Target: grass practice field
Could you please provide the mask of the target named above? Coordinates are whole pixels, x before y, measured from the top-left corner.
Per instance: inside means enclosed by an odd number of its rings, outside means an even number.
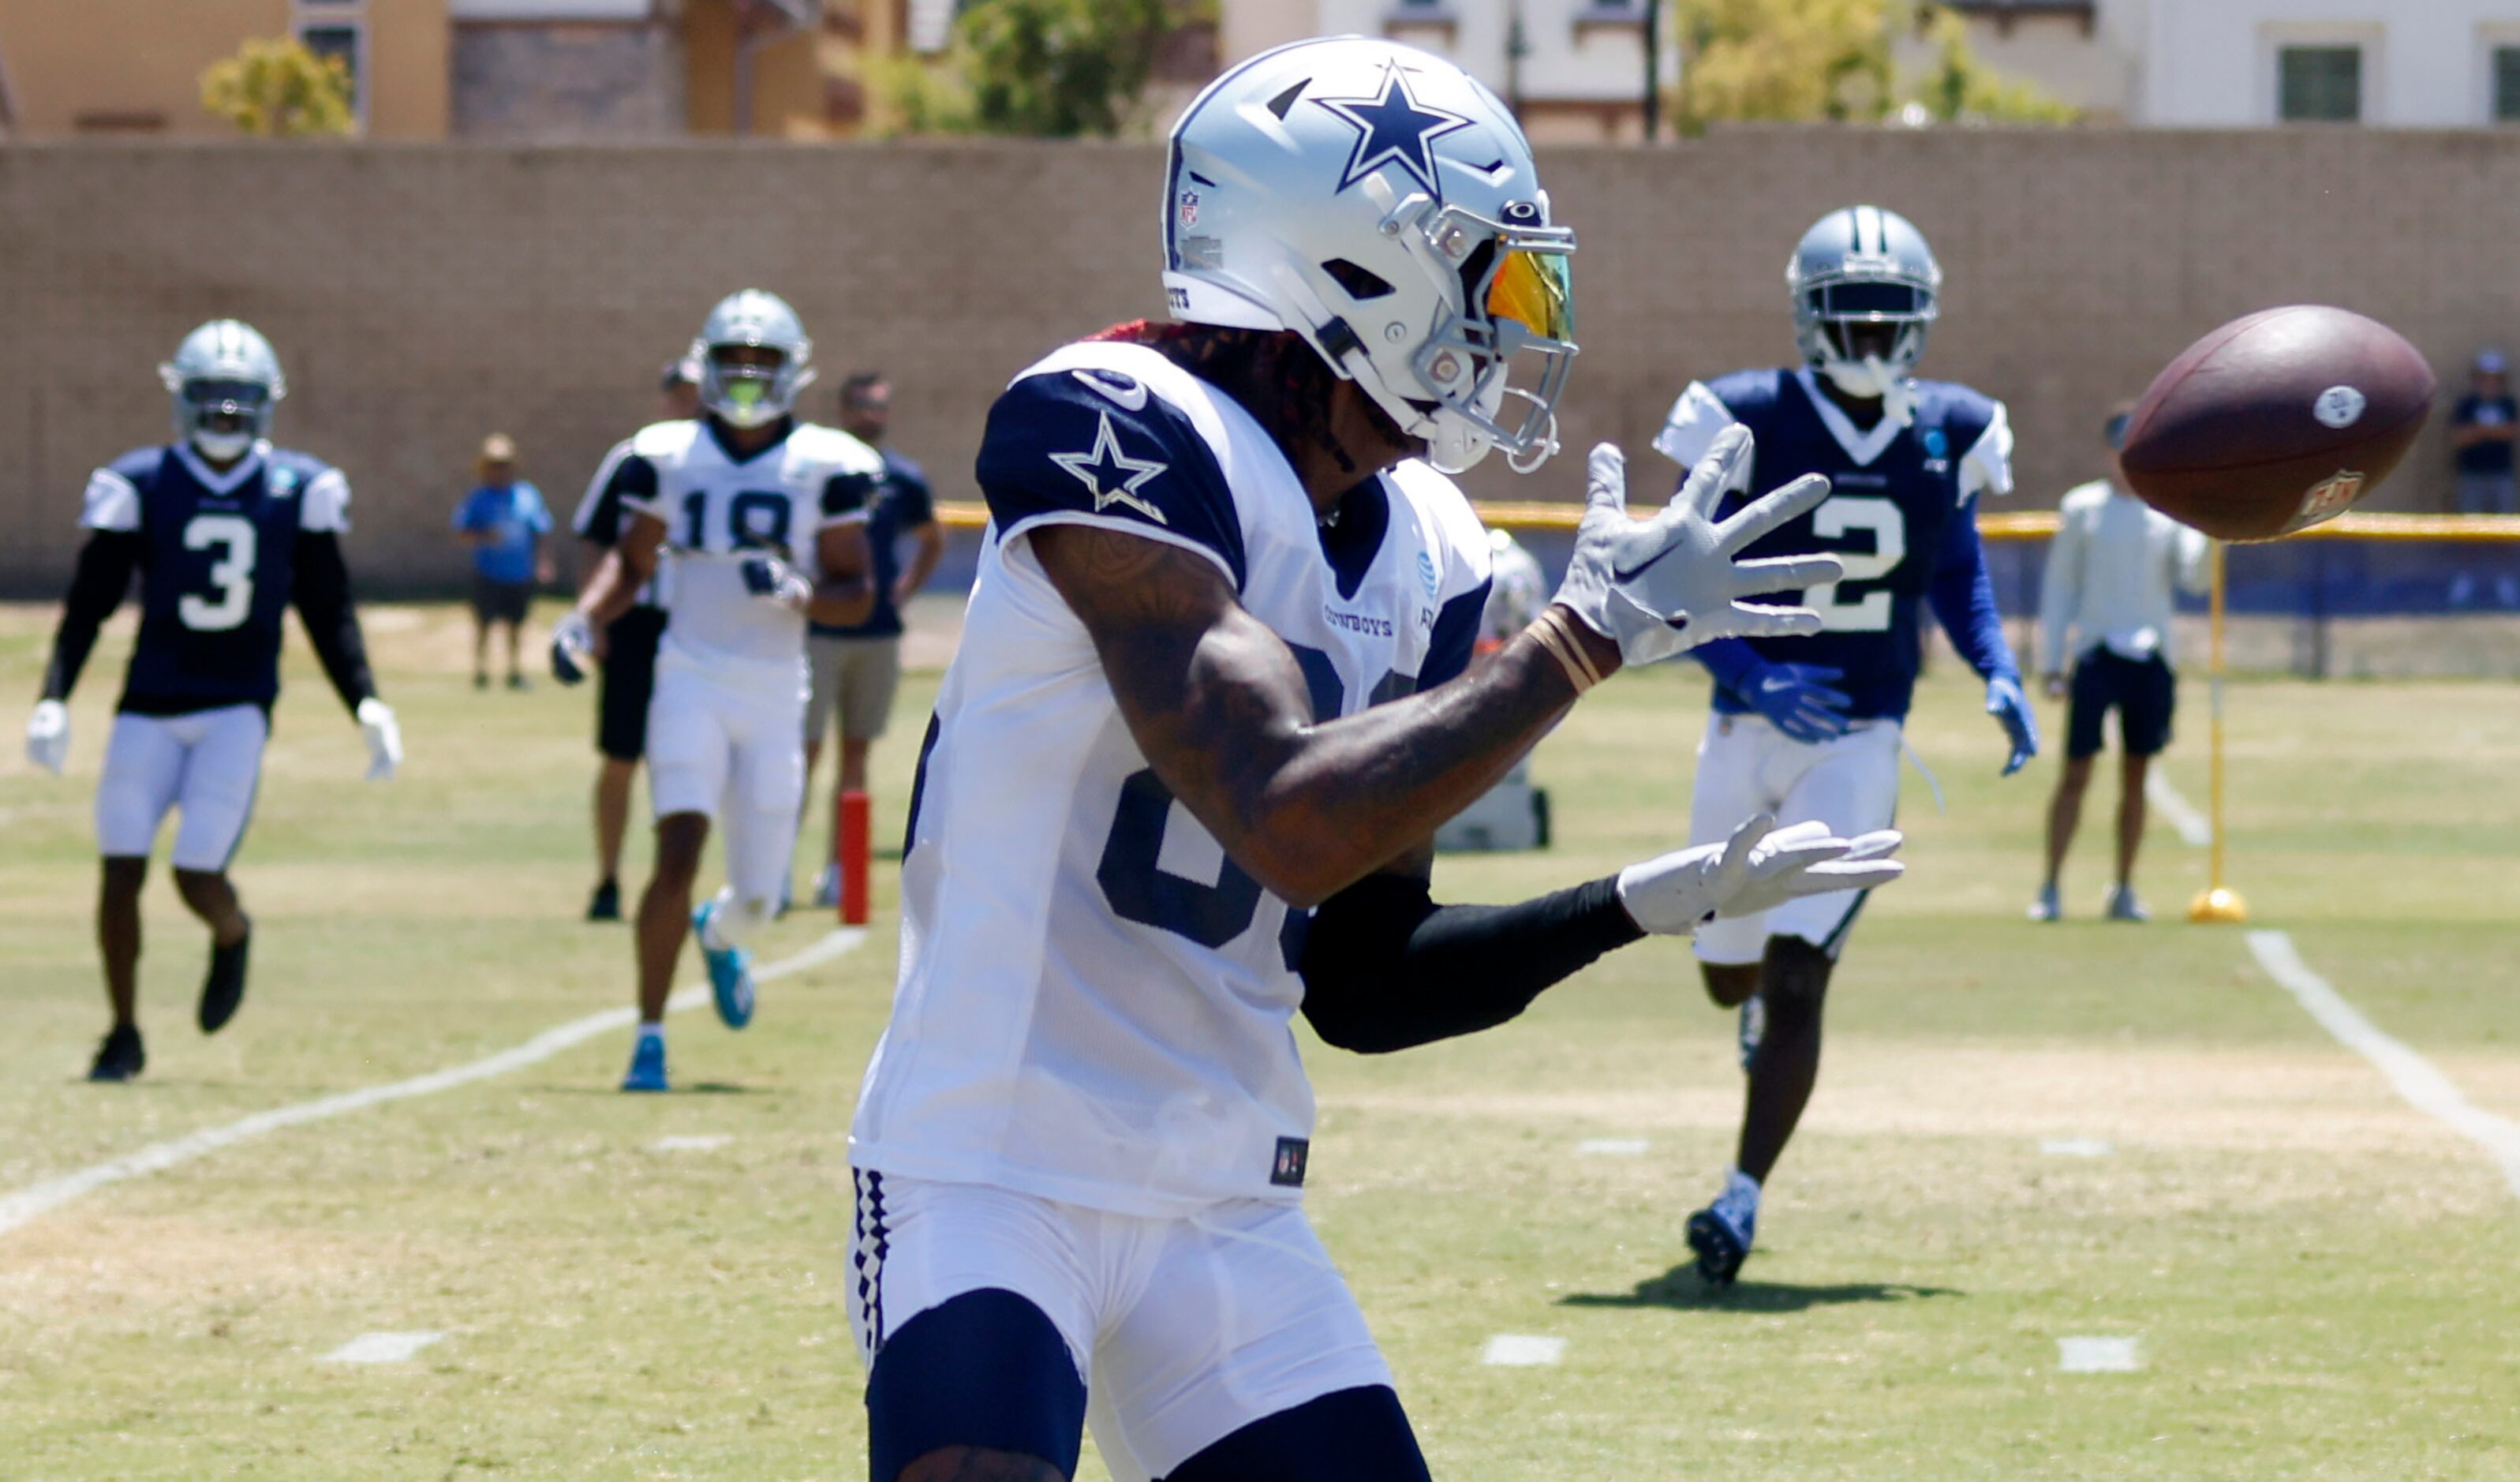
[[[1307,1048],[1323,1102],[1309,1209],[1374,1324],[1443,1477],[2509,1477],[2520,1471],[2520,1206],[2492,1156],[2404,1100],[2257,965],[2243,931],[2179,923],[2203,859],[2157,821],[2143,882],[2162,924],[2097,923],[2113,779],[2094,791],[2064,925],[2024,922],[2050,758],[2008,783],[1974,686],[1947,663],[1927,684],[1912,738],[1950,794],[1946,815],[1910,777],[1911,877],[1868,909],[1838,976],[1821,1095],[1774,1183],[1743,1283],[1712,1297],[1685,1271],[1681,1225],[1728,1162],[1739,1093],[1731,1017],[1706,1006],[1684,945],[1652,941],[1613,956],[1503,1031],[1382,1059]],[[859,949],[768,985],[753,1028],[729,1035],[703,1010],[674,1020],[675,1097],[620,1097],[624,1028],[508,1073],[274,1131],[88,1193],[0,1235],[0,1479],[860,1478],[865,1425],[843,1300],[849,1109],[892,985],[890,865]],[[578,921],[588,884],[589,695],[472,691],[465,616],[435,607],[372,609],[369,638],[410,746],[402,779],[365,785],[360,741],[296,638],[255,824],[235,872],[258,926],[251,992],[236,1024],[207,1041],[190,1023],[206,945],[159,870],[147,896],[146,1077],[123,1089],[79,1081],[106,1018],[92,943],[92,795],[129,632],[125,615],[87,671],[67,780],[30,773],[13,734],[0,757],[0,1195],[249,1114],[468,1063],[629,1000],[630,934]],[[2498,684],[2267,683],[2232,691],[2233,881],[2335,989],[2496,1117],[2519,1119],[2520,691]],[[1439,897],[1512,900],[1682,842],[1703,682],[1687,669],[1613,682],[1538,752],[1560,841],[1544,855],[1446,860]],[[914,676],[878,760],[878,841],[894,843],[932,675]],[[32,699],[52,613],[0,613],[0,694]],[[2061,1372],[2064,1338],[2136,1339],[2134,1372]],[[330,1362],[344,1343],[379,1331],[444,1334],[404,1363]],[[2174,783],[2202,803],[2204,687],[2191,683]],[[1498,1335],[1563,1340],[1553,1366],[1483,1363]],[[831,922],[807,911],[780,924],[765,961],[813,948]]]

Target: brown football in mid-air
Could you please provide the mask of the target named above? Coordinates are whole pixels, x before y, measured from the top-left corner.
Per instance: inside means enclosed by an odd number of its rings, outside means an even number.
[[[2340,514],[2382,480],[2406,454],[2426,420],[2437,382],[2424,357],[2399,334],[2369,318],[2334,307],[2309,305],[2268,309],[2226,324],[2195,342],[2156,377],[2131,417],[2120,458],[2134,493],[2182,522],[2228,541],[2262,541],[2288,535]]]

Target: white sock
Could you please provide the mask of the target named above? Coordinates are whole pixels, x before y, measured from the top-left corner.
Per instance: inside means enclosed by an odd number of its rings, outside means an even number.
[[[1715,1208],[1737,1226],[1745,1226],[1755,1220],[1761,1195],[1761,1184],[1735,1168],[1728,1169],[1726,1186],[1715,1201]]]
[[[731,887],[721,889],[713,899],[713,909],[708,913],[698,933],[701,947],[712,952],[724,952],[737,945],[724,929],[737,907],[734,893]]]
[[[639,1027],[639,1038],[644,1041],[651,1038],[662,1041],[664,1034],[664,1023],[660,1020],[654,1021],[642,1021]]]

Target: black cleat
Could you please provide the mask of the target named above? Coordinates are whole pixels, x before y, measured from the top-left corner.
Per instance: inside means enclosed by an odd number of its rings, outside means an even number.
[[[213,946],[210,964],[199,1003],[198,1019],[203,1034],[214,1034],[232,1019],[240,1006],[246,990],[248,960],[252,929],[248,921],[247,934],[232,945]]]
[[[1711,1285],[1726,1286],[1732,1283],[1750,1252],[1749,1241],[1711,1207],[1692,1213],[1686,1225],[1686,1240],[1697,1258],[1696,1269],[1700,1277]]]
[[[145,1067],[146,1057],[141,1036],[135,1025],[123,1024],[113,1027],[101,1044],[87,1077],[88,1081],[100,1083],[123,1083],[139,1075]]]
[[[584,919],[591,922],[618,921],[622,919],[619,886],[615,880],[608,879],[598,885],[592,895]]]

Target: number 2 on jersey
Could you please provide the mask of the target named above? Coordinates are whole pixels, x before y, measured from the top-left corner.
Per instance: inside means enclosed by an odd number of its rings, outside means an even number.
[[[252,576],[257,558],[258,530],[248,518],[230,514],[197,514],[186,525],[181,540],[188,551],[205,551],[216,547],[219,554],[203,573],[216,599],[187,593],[177,603],[178,617],[188,628],[203,632],[221,632],[241,627],[251,611],[254,587]]]
[[[1841,589],[1849,584],[1881,580],[1895,570],[1907,555],[1904,513],[1894,499],[1841,494],[1830,497],[1813,515],[1815,534],[1831,543],[1857,532],[1868,533],[1873,546],[1869,552],[1827,546],[1843,562],[1844,575],[1840,582],[1814,587],[1806,595],[1806,604],[1819,613],[1825,632],[1881,632],[1891,627],[1894,598],[1890,591],[1878,588],[1851,601],[1843,598]]]

